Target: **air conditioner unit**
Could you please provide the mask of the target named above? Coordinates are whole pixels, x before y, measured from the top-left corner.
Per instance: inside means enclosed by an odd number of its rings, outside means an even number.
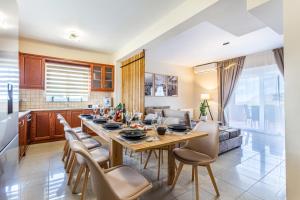
[[[217,67],[217,63],[207,63],[209,64],[199,65],[194,67],[194,73],[199,74],[199,73],[203,73],[212,71],[216,71]]]

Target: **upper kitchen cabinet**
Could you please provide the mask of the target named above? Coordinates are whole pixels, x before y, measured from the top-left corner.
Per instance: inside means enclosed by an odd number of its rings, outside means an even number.
[[[91,67],[91,90],[94,91],[114,91],[114,66],[108,65],[104,65],[92,64]]]
[[[44,89],[44,77],[45,75],[44,70],[45,70],[43,57],[39,56],[32,55],[20,53],[20,88],[37,89]]]
[[[105,66],[104,69],[104,87],[105,91],[113,91],[114,87],[114,67],[112,66]]]
[[[45,72],[46,68],[45,66],[48,62],[53,63],[72,65],[85,66],[90,66],[90,73],[91,91],[101,91],[114,92],[114,67],[113,65],[94,63],[58,58],[39,55],[28,54],[24,53],[20,53],[19,56],[20,62],[19,60],[20,66],[20,88],[31,89],[45,89]]]

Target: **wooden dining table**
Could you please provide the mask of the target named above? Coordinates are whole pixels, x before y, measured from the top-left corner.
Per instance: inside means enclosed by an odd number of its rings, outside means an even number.
[[[172,184],[175,177],[175,158],[173,154],[173,150],[178,143],[193,139],[195,138],[204,137],[208,135],[206,132],[200,132],[192,130],[191,132],[187,133],[170,133],[163,135],[158,135],[156,131],[152,129],[147,131],[147,136],[152,136],[159,139],[158,140],[148,141],[144,140],[140,142],[135,143],[131,143],[121,139],[119,133],[122,130],[115,130],[113,131],[104,129],[101,124],[97,124],[90,120],[80,117],[81,119],[82,130],[85,132],[89,129],[95,133],[103,140],[109,144],[110,150],[110,161],[111,167],[123,164],[123,148],[127,148],[135,152],[143,152],[147,150],[162,148],[163,147],[168,150],[168,175],[167,184],[170,185]]]

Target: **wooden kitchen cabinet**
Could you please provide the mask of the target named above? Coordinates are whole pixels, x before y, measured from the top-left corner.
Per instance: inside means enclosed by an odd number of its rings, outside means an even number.
[[[36,143],[34,142],[49,140],[51,139],[51,130],[50,128],[53,123],[51,123],[52,113],[53,112],[45,111],[41,111],[39,112],[32,112],[32,117],[30,133],[31,137],[31,142]]]
[[[81,114],[83,114],[83,110],[71,110],[70,113],[71,118],[70,119],[70,126],[73,127],[80,127],[81,125],[81,121],[79,117],[77,117]]]
[[[21,53],[19,54],[20,72],[20,88],[37,89],[44,89],[45,66],[44,58],[40,56],[25,54]]]
[[[54,118],[50,120],[54,122],[54,132],[53,130],[51,131],[52,135],[51,133],[52,138],[65,138],[64,126],[61,123],[60,125],[60,121],[57,119],[57,115],[60,114],[66,119],[69,124],[69,121],[67,116],[67,112],[66,110],[63,110],[59,111],[54,111],[52,117]]]
[[[90,67],[91,91],[101,91],[114,92],[114,65],[94,63],[79,61],[65,59],[45,56],[29,54],[19,52],[20,83],[20,88],[31,89],[44,89],[45,83],[45,62],[55,62],[59,63],[68,64],[78,65]]]
[[[92,64],[91,67],[91,90],[94,91],[114,91],[114,66],[110,65],[94,64]]]
[[[30,142],[33,143],[47,142],[52,141],[61,140],[65,139],[64,127],[60,123],[57,119],[57,114],[61,114],[66,120],[70,125],[73,128],[82,126],[81,125],[81,121],[78,116],[81,114],[92,114],[92,110],[84,109],[76,110],[63,110],[37,111],[33,111],[31,115],[32,116],[30,132]],[[94,134],[89,129],[88,133],[92,134],[90,135],[96,135]]]
[[[23,117],[19,119],[19,159],[20,161],[22,157],[25,156],[27,147],[27,121],[26,116],[23,116]]]

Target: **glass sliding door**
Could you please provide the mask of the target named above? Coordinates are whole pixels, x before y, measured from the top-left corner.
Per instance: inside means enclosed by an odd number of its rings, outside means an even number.
[[[270,64],[266,65],[249,67],[244,68],[234,92],[225,110],[225,114],[226,120],[229,126],[236,127],[246,130],[252,130],[268,134],[277,135],[284,135],[284,83],[283,78],[278,69],[276,64]]]

